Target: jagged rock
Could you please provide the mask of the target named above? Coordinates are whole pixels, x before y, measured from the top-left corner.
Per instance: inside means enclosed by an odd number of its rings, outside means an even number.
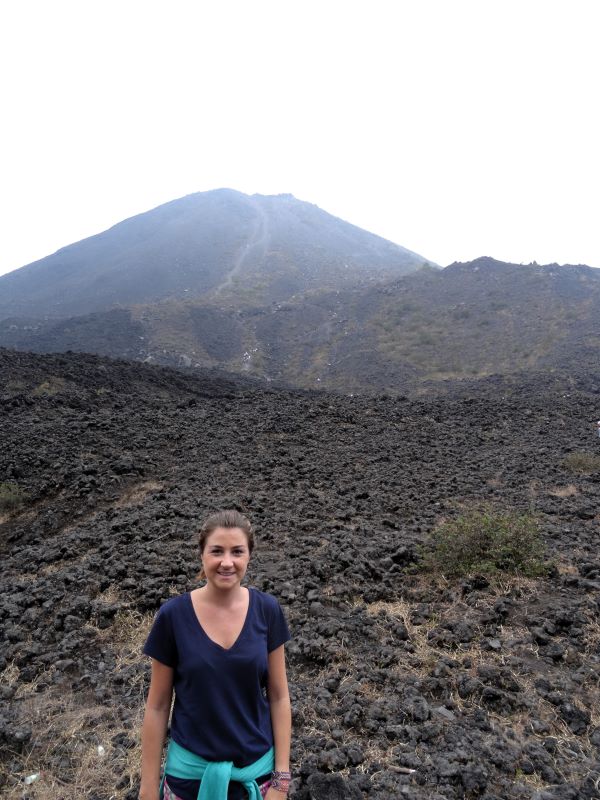
[[[594,585],[599,579],[596,524],[577,515],[572,486],[597,508],[600,483],[564,470],[563,457],[588,445],[582,420],[598,418],[592,401],[583,391],[555,392],[532,381],[507,387],[491,381],[464,398],[455,386],[443,397],[369,399],[263,390],[211,374],[200,377],[76,355],[39,357],[0,351],[0,374],[22,382],[28,402],[11,405],[0,388],[0,481],[19,480],[30,496],[29,506],[0,522],[0,620],[2,687],[0,691],[0,767],[18,773],[32,756],[30,708],[52,696],[93,704],[113,728],[106,759],[114,761],[116,794],[123,800],[138,781],[134,772],[119,773],[148,677],[148,666],[142,656],[120,654],[146,613],[153,614],[168,597],[196,585],[198,521],[213,507],[235,506],[248,512],[256,525],[257,545],[250,566],[249,582],[281,599],[294,636],[287,649],[293,706],[295,797],[311,800],[311,789],[351,797],[461,800],[465,797],[529,800],[541,779],[553,797],[576,788],[584,800],[593,797],[588,777],[596,773],[600,741],[591,713],[598,703],[598,665],[594,639],[600,605]],[[450,517],[477,498],[539,513],[546,542],[559,567],[537,581],[481,576],[433,580],[420,570],[420,548],[442,517]],[[56,395],[32,394],[50,373],[65,382]],[[71,765],[81,756],[71,738],[62,753]],[[501,419],[505,437],[495,437]]]
[[[310,800],[361,800],[362,794],[358,788],[338,775],[325,775],[313,774],[308,779],[308,787]]]

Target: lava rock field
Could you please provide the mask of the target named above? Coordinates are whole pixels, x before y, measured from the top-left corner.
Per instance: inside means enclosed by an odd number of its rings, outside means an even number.
[[[14,507],[0,510],[0,791],[5,798],[131,800],[137,797],[140,719],[150,667],[140,650],[153,615],[164,600],[193,587],[199,564],[196,532],[200,520],[211,510],[237,506],[254,520],[258,544],[249,569],[250,583],[280,598],[294,636],[287,649],[294,719],[292,762],[294,800],[353,798],[569,800],[600,797],[600,641],[599,468],[574,472],[569,455],[600,456],[598,389],[587,381],[529,377],[521,382],[495,379],[450,387],[443,394],[411,397],[364,397],[272,390],[207,373],[199,375],[71,353],[44,356],[0,350],[0,485],[20,491]],[[420,570],[420,548],[437,525],[482,502],[537,514],[552,568],[546,578],[468,576],[455,580]]]

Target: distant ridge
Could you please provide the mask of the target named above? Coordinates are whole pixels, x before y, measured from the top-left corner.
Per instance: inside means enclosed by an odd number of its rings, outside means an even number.
[[[308,292],[278,303],[237,305],[227,300],[225,293],[197,299],[167,301],[43,322],[0,320],[0,346],[40,352],[84,351],[172,366],[218,369],[306,389],[321,388],[348,393],[450,390],[456,382],[470,383],[499,376],[522,376],[531,373],[596,374],[600,357],[600,271],[585,266],[525,265],[508,264],[485,257],[466,263],[455,263],[443,270],[427,268],[390,280]]]
[[[284,300],[297,293],[331,288],[399,276],[430,262],[423,257],[339,219],[309,203],[298,200],[291,195],[246,195],[231,189],[222,189],[188,195],[123,221],[101,233],[68,246],[47,257],[0,277],[0,320],[15,317],[37,318],[41,317],[62,318],[173,299],[191,299],[209,294],[232,295],[243,302],[262,303]]]

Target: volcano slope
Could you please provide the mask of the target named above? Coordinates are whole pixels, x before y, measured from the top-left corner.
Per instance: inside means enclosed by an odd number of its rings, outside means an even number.
[[[600,442],[593,431],[599,397],[584,388],[535,381],[516,386],[490,381],[437,398],[367,398],[268,391],[206,374],[198,376],[82,355],[41,356],[0,350],[2,448],[0,454],[1,523],[0,791],[5,799],[137,798],[140,718],[150,667],[139,651],[160,602],[192,587],[198,567],[197,522],[212,509],[235,506],[250,514],[260,543],[250,567],[250,582],[280,598],[294,634],[287,648],[294,718],[293,761],[295,799],[404,798],[435,800],[462,798],[594,798],[600,777],[600,661],[598,516]],[[440,522],[485,500],[502,509],[535,510],[554,566],[546,577],[449,578],[420,571],[419,547]]]

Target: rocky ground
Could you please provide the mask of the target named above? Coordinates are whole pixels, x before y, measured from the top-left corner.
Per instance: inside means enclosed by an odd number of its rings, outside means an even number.
[[[149,665],[139,652],[153,614],[165,598],[193,587],[198,565],[195,529],[208,510],[235,505],[255,521],[259,545],[251,565],[251,583],[280,597],[294,634],[287,651],[294,712],[295,800],[346,798],[433,800],[464,798],[548,800],[600,797],[600,627],[599,484],[598,388],[587,380],[511,382],[490,380],[425,398],[353,397],[265,390],[207,375],[196,376],[80,355],[37,356],[0,350],[0,488],[4,511],[0,510],[0,627],[0,791],[5,798],[134,800],[138,775],[138,730]],[[533,510],[539,517],[552,568],[547,578],[450,578],[420,571],[420,546],[437,525],[484,500],[502,509]]]

